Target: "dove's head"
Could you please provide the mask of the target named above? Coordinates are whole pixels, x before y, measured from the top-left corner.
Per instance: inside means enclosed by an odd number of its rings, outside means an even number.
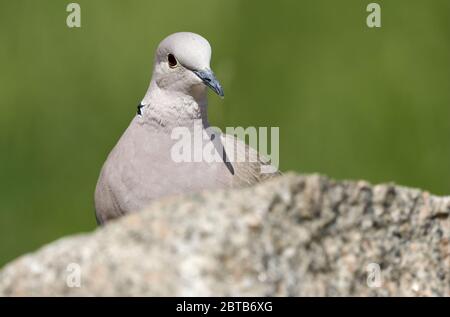
[[[206,91],[205,85],[210,88],[220,96],[224,96],[223,90],[219,82],[216,78],[210,67],[211,51],[211,47],[207,40],[198,34],[187,32],[181,32],[170,35],[163,40],[159,45],[156,52],[153,76],[152,80],[162,89],[174,92],[187,93],[191,94],[196,91]]]

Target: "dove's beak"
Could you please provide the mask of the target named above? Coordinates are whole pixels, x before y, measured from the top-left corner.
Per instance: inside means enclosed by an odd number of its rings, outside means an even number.
[[[203,70],[193,71],[203,82],[205,85],[209,87],[221,97],[224,97],[224,92],[222,87],[218,80],[216,78],[214,74],[210,69],[205,69],[207,70]]]

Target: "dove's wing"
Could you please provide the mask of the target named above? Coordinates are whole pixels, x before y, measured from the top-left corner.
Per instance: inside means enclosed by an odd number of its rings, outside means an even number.
[[[232,182],[232,186],[235,187],[245,185],[251,185],[282,174],[277,169],[270,165],[269,160],[254,149],[232,135],[222,134],[221,137],[222,144],[224,145],[226,156],[231,163],[233,169],[232,173],[234,174]]]

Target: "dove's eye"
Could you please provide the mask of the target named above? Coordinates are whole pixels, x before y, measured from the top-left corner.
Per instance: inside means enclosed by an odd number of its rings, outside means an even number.
[[[170,54],[168,54],[168,63],[171,68],[172,68],[176,67],[178,63],[174,55]]]

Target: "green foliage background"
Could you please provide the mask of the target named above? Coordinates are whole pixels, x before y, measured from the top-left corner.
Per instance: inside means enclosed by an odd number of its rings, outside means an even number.
[[[188,0],[179,1],[111,0],[80,1],[83,27],[71,30],[65,25],[68,1],[0,0],[0,264],[62,236],[95,228],[93,194],[98,174],[106,156],[128,124],[147,88],[151,73],[154,48],[162,38],[175,31],[192,31],[204,35],[213,45],[213,69],[225,88],[225,100],[210,95],[210,122],[217,126],[280,126],[281,167],[282,171],[318,172],[340,179],[366,179],[372,182],[392,181],[405,185],[423,188],[437,194],[450,194],[450,0],[421,1],[415,0],[377,1],[382,7],[382,28],[370,29],[365,25],[367,1],[357,0],[326,1]]]

